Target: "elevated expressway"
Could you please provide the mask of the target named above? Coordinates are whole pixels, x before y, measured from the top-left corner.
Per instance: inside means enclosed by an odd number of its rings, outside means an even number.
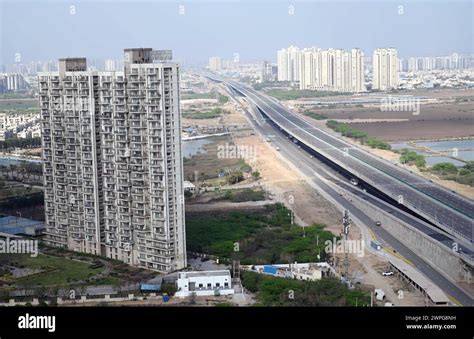
[[[440,231],[434,226],[400,209],[400,205],[387,203],[376,194],[366,185],[353,186],[347,178],[353,177],[351,172],[348,177],[324,161],[324,157],[301,143],[297,144],[288,141],[290,135],[282,130],[260,110],[255,104],[251,103],[253,114],[244,109],[248,116],[251,124],[256,131],[270,139],[274,147],[280,146],[280,153],[294,164],[327,195],[331,201],[335,201],[360,222],[368,227],[384,245],[386,244],[411,262],[413,266],[446,292],[457,302],[463,305],[473,305],[473,300],[469,293],[458,285],[444,270],[442,265],[438,266],[429,260],[424,259],[403,239],[399,239],[388,232],[383,228],[375,226],[375,219],[354,205],[353,201],[336,189],[334,185],[339,186],[344,190],[363,199],[369,204],[412,226],[430,238],[447,247],[450,251],[455,238]],[[458,256],[464,257],[464,261],[472,267],[473,252],[462,245],[463,253],[457,253]],[[246,96],[224,82],[228,87],[230,96],[236,101],[236,94]],[[217,82],[223,82],[213,76],[205,76]],[[275,134],[274,128],[281,133]],[[314,157],[308,157],[308,153]]]
[[[329,133],[311,125],[303,119],[292,113],[276,101],[242,84],[232,81],[224,81],[228,86],[251,102],[267,117],[282,130],[297,141],[312,149],[336,164],[350,172],[357,178],[379,190],[398,203],[424,218],[440,229],[449,234],[460,244],[472,251],[473,247],[474,205],[473,201],[463,197],[430,181],[412,173],[385,160],[374,156],[352,144],[340,139]]]
[[[474,250],[473,242],[474,224],[474,202],[413,173],[383,159],[377,157],[327,132],[313,126],[269,97],[235,81],[225,80],[214,75],[205,75],[210,79],[221,82],[253,104],[267,118],[277,127],[304,147],[312,150],[357,178],[365,185],[376,189],[401,208],[410,212],[434,226],[430,236],[434,238],[439,237],[439,241],[450,248],[459,249],[459,254],[472,263]],[[446,242],[447,238],[452,239],[451,245]]]

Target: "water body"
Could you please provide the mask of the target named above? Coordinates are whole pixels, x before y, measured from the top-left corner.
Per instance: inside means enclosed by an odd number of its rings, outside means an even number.
[[[426,158],[425,156],[426,163],[428,166],[432,166],[439,163],[451,163],[455,165],[455,166],[462,167],[467,164],[464,163],[464,162],[453,159],[448,157],[438,156],[427,156]]]
[[[458,151],[458,157],[462,159],[470,161],[474,161],[474,150],[470,150],[472,151]]]
[[[17,165],[27,163],[25,162],[41,163],[41,161],[37,160],[22,160],[14,158],[2,157],[0,157],[0,165],[6,166],[13,165]]]
[[[466,164],[462,161],[457,160],[449,157],[448,156],[453,156],[466,161],[474,160],[474,139],[470,139],[466,140],[454,140],[440,141],[418,142],[416,144],[430,149],[436,152],[440,152],[447,156],[438,155],[434,155],[416,149],[412,146],[405,142],[399,142],[391,144],[393,150],[398,150],[405,148],[414,151],[419,154],[424,155],[428,166],[432,166],[438,163],[446,162],[461,167]],[[457,150],[457,154],[453,152]]]
[[[453,149],[464,150],[474,150],[474,139],[471,139],[467,140],[453,140],[445,141],[423,142],[419,142],[418,144],[437,151],[452,151]]]
[[[402,142],[403,143],[393,143],[391,144],[391,148],[394,150],[399,150],[405,148],[410,149],[411,151],[412,147],[413,146],[411,146],[406,143]]]
[[[205,152],[203,148],[203,146],[212,142],[212,140],[208,139],[196,139],[192,140],[182,141],[183,155],[183,157],[189,158],[198,153],[199,152]]]

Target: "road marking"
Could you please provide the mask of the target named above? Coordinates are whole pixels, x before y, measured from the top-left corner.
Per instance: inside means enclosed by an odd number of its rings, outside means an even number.
[[[368,226],[367,228],[371,236],[372,240],[376,240],[377,239],[375,234],[372,229],[371,230]]]
[[[383,247],[383,248],[386,252],[395,256],[404,261],[408,264],[416,268],[414,264],[409,260],[407,259],[403,256],[397,252],[396,252],[391,248]]]
[[[463,305],[454,297],[449,294],[446,294],[447,296],[451,301],[459,306],[463,307]]]

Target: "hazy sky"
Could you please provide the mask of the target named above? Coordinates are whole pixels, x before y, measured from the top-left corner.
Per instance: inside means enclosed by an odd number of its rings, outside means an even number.
[[[90,58],[120,58],[124,47],[152,47],[158,49],[172,49],[175,59],[187,61],[205,61],[209,56],[218,55],[229,59],[238,52],[241,60],[276,59],[276,50],[293,44],[299,47],[346,48],[359,47],[370,56],[375,47],[397,47],[401,56],[443,55],[454,52],[473,53],[473,6],[471,1],[389,1],[385,0],[371,1],[271,1],[267,0],[217,1],[190,0],[186,1],[171,0],[167,1],[44,1],[0,0],[0,63],[14,63],[15,53],[20,53],[23,62],[54,59],[71,56],[84,56]],[[179,15],[180,5],[184,5],[184,15]],[[294,14],[289,14],[290,6],[294,6]],[[70,6],[75,6],[73,14]]]

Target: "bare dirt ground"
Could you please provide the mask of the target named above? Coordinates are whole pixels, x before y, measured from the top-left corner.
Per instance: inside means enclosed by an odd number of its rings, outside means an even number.
[[[426,104],[421,105],[419,114],[415,115],[411,112],[399,112],[381,111],[379,107],[374,106],[366,107],[342,107],[331,109],[310,109],[313,111],[327,115],[331,119],[342,120],[352,124],[357,128],[367,133],[371,136],[390,142],[396,141],[425,140],[474,136],[474,105],[472,101],[470,102]]]
[[[257,148],[257,156],[248,162],[252,167],[258,169],[262,178],[259,183],[273,193],[274,199],[281,202],[294,211],[297,216],[306,226],[315,223],[324,223],[330,228],[338,223],[341,214],[325,199],[306,184],[303,179],[286,164],[279,159],[267,142],[264,142],[260,136],[248,136],[234,139],[240,145],[251,145]]]
[[[398,279],[394,276],[382,276],[382,272],[389,270],[389,265],[387,261],[373,254],[366,249],[363,257],[358,257],[354,255],[349,255],[349,270],[352,281],[360,281],[362,287],[372,291],[376,288],[381,289],[385,292],[386,296],[384,301],[376,301],[374,297],[374,303],[382,305],[386,302],[391,302],[397,306],[421,306],[425,305],[425,300],[423,296],[409,285]],[[350,228],[349,239],[354,240],[358,240],[362,238],[360,229],[357,225]],[[344,269],[342,265],[344,259],[343,255],[337,254],[338,270]],[[399,294],[400,289],[403,293]]]
[[[234,105],[230,101],[222,106],[222,110],[230,113],[224,113],[220,116],[216,118],[210,119],[196,119],[182,118],[182,126],[189,126],[193,127],[200,126],[210,127],[227,125],[226,126],[237,128],[244,125],[248,127],[247,122],[244,115],[238,112],[233,109]]]
[[[451,138],[458,138],[470,136],[474,136],[474,119],[466,120],[440,120],[436,121],[432,120],[422,121],[383,122],[359,123],[353,123],[354,127],[365,132],[369,135],[387,141],[429,140]]]
[[[263,201],[253,201],[234,203],[236,202],[218,202],[202,204],[196,203],[194,202],[190,204],[186,204],[186,212],[199,212],[231,210],[243,210],[241,209],[250,210],[258,210],[263,209],[266,205],[270,205],[276,202],[272,200],[265,200]]]

